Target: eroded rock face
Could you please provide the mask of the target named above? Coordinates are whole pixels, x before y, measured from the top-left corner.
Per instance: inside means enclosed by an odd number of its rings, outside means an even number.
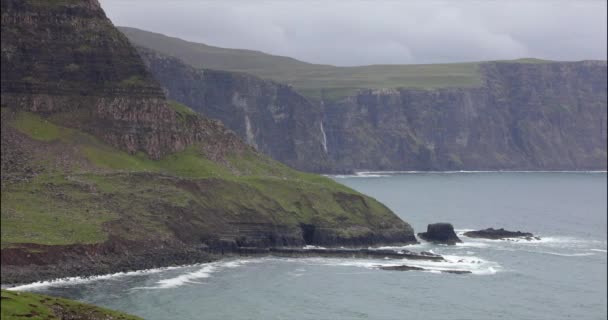
[[[167,104],[164,94],[156,81],[148,72],[137,52],[122,33],[115,29],[96,0],[75,1],[63,3],[32,1],[2,0],[2,71],[1,100],[2,106],[55,117],[60,124],[92,133],[111,145],[131,153],[143,152],[153,159],[158,159],[168,154],[184,150],[187,146],[197,143],[204,145],[214,155],[221,155],[223,150],[231,149],[237,152],[248,148],[218,122],[194,117],[183,119]],[[218,141],[222,141],[223,146],[220,150]]]
[[[539,61],[534,63],[512,62],[490,62],[477,64],[480,85],[473,87],[450,87],[428,90],[406,88],[362,89],[351,96],[320,101],[304,99],[288,87],[236,73],[205,70],[208,74],[196,75],[187,68],[178,68],[173,64],[155,63],[153,55],[149,67],[172,98],[214,118],[220,119],[245,140],[276,159],[305,170],[323,170],[327,172],[344,172],[360,170],[606,170],[607,155],[607,68],[606,61],[557,62]],[[194,67],[199,67],[204,59],[217,68],[220,57],[204,58],[192,51],[188,54],[175,50],[175,54]],[[135,43],[159,47],[162,41],[143,40],[128,31]],[[319,159],[327,153],[328,165],[320,166]],[[281,138],[272,138],[267,135],[276,133]],[[209,82],[211,78],[217,79],[217,85]],[[286,129],[286,122],[296,129]]]
[[[418,236],[424,240],[435,243],[453,245],[462,242],[458,237],[454,231],[452,224],[448,223],[436,223],[434,224],[428,224],[426,232],[418,233]]]
[[[327,138],[323,122],[322,108],[299,94],[290,86],[239,73],[193,68],[179,60],[141,47],[136,47],[151,72],[163,86],[168,98],[179,102],[208,117],[219,120],[236,133],[251,146],[279,161],[301,170],[317,172],[326,172],[331,170],[328,154]]]
[[[469,231],[464,233],[465,236],[473,238],[481,238],[497,240],[501,239],[516,238],[520,238],[528,240],[540,240],[540,238],[535,236],[531,233],[527,232],[515,231],[509,231],[502,228],[498,229],[490,228],[476,231]]]
[[[325,102],[324,113],[330,156],[336,168],[347,170],[555,170],[606,169],[607,105],[607,69],[605,61],[586,61],[530,64],[514,63],[487,63],[479,65],[483,86],[476,88],[449,88],[433,90],[400,89],[394,90],[361,90],[357,95],[334,102]]]

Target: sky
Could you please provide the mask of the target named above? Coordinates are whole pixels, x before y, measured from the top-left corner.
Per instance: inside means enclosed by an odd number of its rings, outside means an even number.
[[[389,0],[337,0],[333,1],[267,0],[99,0],[114,25],[135,27],[214,46],[257,50],[276,55],[288,56],[308,62],[344,66],[379,64],[412,64],[494,60],[530,57],[555,60],[607,59],[607,0],[476,0],[427,1]]]

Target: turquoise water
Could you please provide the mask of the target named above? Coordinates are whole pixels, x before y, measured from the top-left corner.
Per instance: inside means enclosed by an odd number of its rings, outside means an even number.
[[[377,265],[392,265],[395,261],[318,258],[296,259],[267,258],[230,260],[200,265],[101,277],[95,280],[70,280],[26,286],[22,289],[64,296],[136,314],[148,319],[548,319],[607,319],[606,253],[607,217],[606,173],[411,173],[407,174],[364,174],[357,176],[333,177],[338,181],[380,200],[413,226],[417,232],[425,229],[428,223],[450,221],[460,233],[468,229],[495,227],[533,232],[543,238],[539,241],[498,241],[463,238],[464,244],[450,247],[423,243],[407,248],[411,250],[429,250],[444,255],[449,262],[404,262],[434,270],[447,268],[473,271],[467,275],[444,274],[436,272],[404,272],[378,270]]]

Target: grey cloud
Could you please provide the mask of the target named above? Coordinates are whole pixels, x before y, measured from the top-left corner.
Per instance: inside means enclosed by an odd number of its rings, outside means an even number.
[[[561,60],[606,59],[607,48],[606,1],[568,1],[564,0],[510,1],[392,1],[388,0],[370,1],[234,1],[196,1],[192,0],[170,1],[101,0],[102,5],[115,24],[140,28],[215,46],[252,49],[292,57],[309,62],[342,65],[386,64],[391,63],[430,63],[508,59],[527,57]]]

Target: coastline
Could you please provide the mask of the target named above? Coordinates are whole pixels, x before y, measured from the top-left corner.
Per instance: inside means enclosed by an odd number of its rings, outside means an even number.
[[[444,260],[442,256],[408,251],[401,252],[383,249],[379,245],[376,249],[362,248],[314,248],[310,249],[302,248],[259,248],[249,247],[235,248],[231,250],[222,249],[189,251],[190,252],[174,252],[172,261],[159,254],[157,259],[142,259],[141,255],[129,258],[131,263],[128,267],[125,262],[118,258],[117,263],[111,266],[98,263],[99,268],[91,267],[85,262],[68,261],[64,263],[46,267],[52,271],[26,266],[17,267],[13,266],[2,266],[2,279],[1,288],[9,290],[25,286],[74,279],[101,279],[116,276],[134,274],[141,274],[213,262],[228,259],[240,258],[281,257],[299,258],[318,257],[371,259],[377,258],[439,261]],[[396,243],[395,245],[406,246],[411,244],[403,243]]]

